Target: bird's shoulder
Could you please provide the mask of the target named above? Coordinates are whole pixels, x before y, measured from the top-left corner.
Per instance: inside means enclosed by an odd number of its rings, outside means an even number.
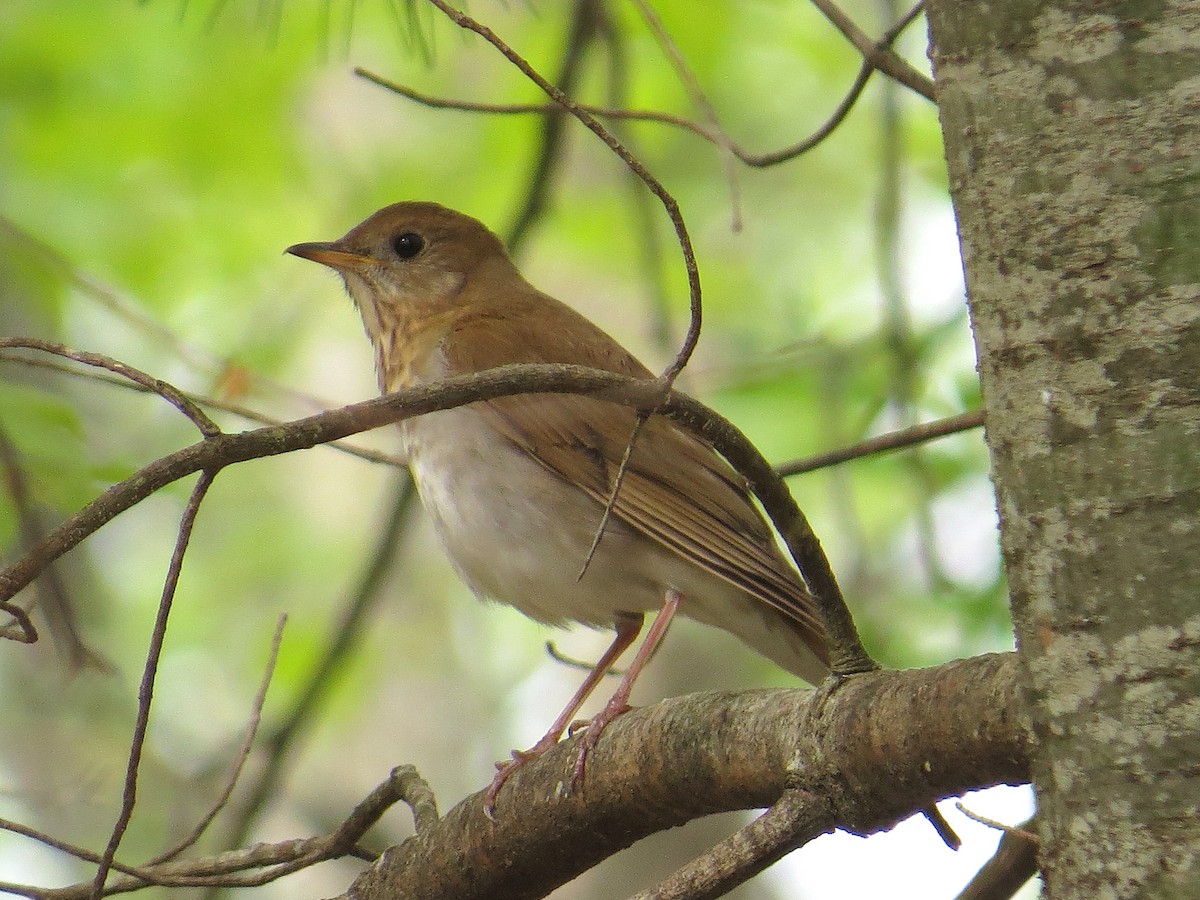
[[[519,363],[561,363],[581,365],[636,377],[652,377],[652,373],[618,342],[590,320],[569,306],[526,285],[524,290],[515,292],[502,304],[491,302],[466,304],[446,333],[442,347],[452,370],[458,372],[482,371],[496,366]]]
[[[745,480],[705,440],[661,415],[646,421],[636,439],[613,513],[643,535],[772,605],[819,646],[821,639],[815,604],[792,567],[782,558],[767,525],[752,503]],[[607,502],[618,470],[634,434],[637,416],[632,408],[571,393],[508,396],[476,405],[501,438],[591,497],[598,505]],[[507,304],[503,310],[483,306],[461,317],[448,334],[443,348],[454,371],[477,371],[512,363],[572,363],[638,377],[652,377],[650,371],[611,337],[579,313],[548,296],[532,292],[519,304]]]

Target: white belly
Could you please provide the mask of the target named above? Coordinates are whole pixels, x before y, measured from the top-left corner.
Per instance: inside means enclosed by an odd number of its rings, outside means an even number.
[[[640,534],[616,518],[610,519],[603,539],[582,581],[577,578],[603,512],[600,505],[523,453],[502,442],[476,410],[464,406],[411,419],[400,424],[410,465],[424,506],[458,573],[477,595],[510,604],[534,619],[557,626],[573,621],[592,626],[611,626],[620,613],[642,613],[659,609],[669,588],[682,593],[681,614],[730,632],[783,667],[815,683],[825,671],[791,626],[786,625],[771,607]]]
[[[475,410],[465,407],[430,414],[402,423],[406,452],[423,504],[456,569],[476,594],[510,604],[533,618],[555,625],[572,620],[595,626],[611,626],[615,613],[654,610],[662,604],[663,587],[642,576],[658,549],[616,520],[610,520],[600,549],[582,581],[576,581],[603,511],[599,505],[521,452],[502,442]]]

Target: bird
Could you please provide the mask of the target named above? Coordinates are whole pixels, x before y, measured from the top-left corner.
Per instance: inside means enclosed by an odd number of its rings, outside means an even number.
[[[632,684],[662,640],[675,613],[730,632],[756,652],[809,683],[818,684],[830,671],[819,605],[795,565],[785,557],[742,476],[704,439],[660,414],[645,420],[633,445],[615,499],[610,496],[639,418],[637,411],[617,403],[572,393],[507,396],[405,419],[399,423],[402,450],[425,508],[455,570],[475,595],[511,605],[540,623],[615,628],[615,639],[541,740],[498,765],[484,804],[490,818],[506,779],[522,764],[559,743],[586,699],[619,656],[635,642],[649,612],[656,617],[612,698],[587,726],[574,767],[574,784],[583,781],[587,757],[608,724],[628,709]],[[535,288],[521,274],[498,237],[477,219],[430,201],[404,201],[382,208],[335,241],[294,244],[286,252],[330,267],[340,275],[373,344],[379,387],[385,393],[513,363],[571,363],[642,379],[654,377],[629,351],[580,312]],[[584,566],[608,503],[612,514],[589,562]]]

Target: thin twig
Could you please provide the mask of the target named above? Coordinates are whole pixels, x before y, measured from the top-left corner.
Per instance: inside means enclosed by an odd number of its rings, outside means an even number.
[[[810,0],[826,17],[861,53],[865,62],[902,84],[930,100],[936,102],[936,88],[930,79],[916,70],[893,51],[880,45],[863,32],[833,0]]]
[[[87,863],[100,864],[103,856],[98,853],[62,840],[21,823],[6,819],[0,817],[0,830],[10,832],[30,839]],[[115,860],[110,864],[113,870],[139,879],[145,883],[156,883],[154,874],[140,867],[132,866]],[[38,889],[43,893],[49,892],[45,889]]]
[[[145,863],[144,866],[153,866],[175,858],[198,841],[229,800],[252,750],[254,741],[260,725],[267,692],[275,670],[287,617],[281,613],[273,636],[264,673],[252,705],[251,715],[242,744],[234,759],[222,790],[206,814],[201,818],[188,836],[172,847]]]
[[[513,224],[505,236],[505,243],[514,255],[519,255],[522,247],[533,226],[545,210],[551,182],[565,149],[567,116],[566,110],[558,104],[550,104],[544,117],[537,155],[528,185],[523,192],[525,200]],[[597,19],[601,12],[604,0],[578,0],[566,40],[562,63],[555,84],[564,95],[573,96],[581,78],[587,51],[597,32]]]
[[[143,393],[155,393],[149,388],[103,371],[81,370],[64,363],[16,355],[9,355],[0,348],[0,362],[12,362],[31,367],[46,369],[97,382]],[[287,420],[263,414],[245,406],[195,392],[181,391],[182,395],[199,406],[231,414],[248,421],[266,425],[283,425]],[[331,448],[369,462],[378,463],[398,468],[405,468],[406,464],[400,457],[341,441],[335,441],[328,444]]]
[[[358,856],[357,842],[392,805],[402,801],[411,807],[420,828],[428,829],[438,821],[436,806],[426,783],[411,765],[395,767],[387,780],[370,793],[332,833],[311,838],[287,840],[271,844],[264,843],[208,857],[170,861],[151,866],[132,867],[113,862],[110,867],[128,877],[117,879],[104,890],[107,895],[137,890],[150,885],[174,887],[246,887],[259,886],[323,861],[349,855]],[[53,889],[4,884],[3,890],[44,900],[83,900],[94,895],[94,884],[89,882]],[[86,861],[101,862],[102,856],[55,839],[22,825],[0,819],[0,827],[31,838]]]
[[[44,591],[39,591],[38,600],[50,625],[50,631],[59,652],[65,654],[70,673],[74,674],[85,667],[108,672],[114,671],[112,665],[97,651],[87,645],[82,636],[76,609],[59,567],[51,564],[44,573]],[[0,464],[17,516],[22,545],[27,549],[37,546],[44,534],[44,528],[32,497],[17,449],[8,436],[4,428],[0,425]],[[22,627],[22,635],[18,640],[29,643],[36,641],[36,632],[31,634],[27,628]],[[0,636],[8,636],[5,631],[0,630]],[[8,610],[12,608],[6,604],[3,609]]]
[[[652,414],[653,410],[640,410],[629,438],[626,443],[624,451],[591,543],[576,578],[576,582],[581,581],[586,573],[602,540],[612,516],[637,441],[646,423]]]
[[[743,164],[756,168],[766,168],[791,160],[813,149],[835,131],[856,103],[876,67],[864,61],[850,89],[826,122],[808,137],[792,145],[773,151],[754,153],[729,140],[727,147]],[[435,97],[390,80],[365,68],[356,67],[355,74],[377,85],[430,108],[499,115],[545,114],[557,107],[546,103],[503,104],[482,103]],[[618,106],[604,107],[580,103],[579,108],[599,118],[621,120],[654,122],[684,129],[715,145],[721,145],[721,136],[711,129],[685,117],[659,111],[626,109]],[[920,1],[910,11],[882,36],[875,46],[881,50],[886,48],[924,11],[924,0]]]
[[[262,741],[263,763],[222,839],[227,846],[238,846],[244,843],[259,812],[276,791],[285,772],[286,762],[295,752],[301,736],[312,723],[323,701],[334,686],[347,660],[359,641],[370,613],[383,595],[382,589],[402,545],[402,537],[414,505],[415,491],[407,471],[398,473],[388,516],[349,601],[343,604],[338,619],[329,629],[331,640],[300,689],[292,706]]]
[[[544,78],[532,65],[487,27],[443,0],[428,0],[456,24],[482,37],[549,96],[556,103],[562,106],[598,137],[640,178],[663,205],[675,229],[684,260],[689,288],[691,316],[689,327],[682,345],[674,360],[660,376],[660,388],[665,395],[690,358],[698,341],[702,323],[701,288],[698,268],[691,239],[677,202],[656,177],[607,129],[590,113]]]
[[[742,227],[742,217],[740,187],[734,162],[735,157],[732,150],[732,140],[723,127],[715,109],[705,93],[698,79],[657,13],[646,0],[632,0],[647,27],[678,76],[684,88],[711,126],[729,188],[732,211],[732,231],[739,232]]]
[[[125,378],[162,397],[187,417],[205,437],[212,437],[221,433],[220,428],[195,404],[174,386],[127,364],[102,354],[84,351],[77,351],[55,342],[32,338],[7,337],[0,339],[0,348],[15,348],[35,350],[73,360],[82,364],[107,370]]]
[[[156,617],[139,690],[137,716],[128,760],[121,808],[93,882],[93,900],[100,900],[104,895],[105,883],[117,850],[132,817],[136,801],[138,773],[148,725],[155,681],[165,639],[167,625],[187,548],[201,503],[215,477],[216,470],[202,470],[181,518],[177,538]]]
[[[919,444],[979,427],[985,423],[982,409],[963,413],[871,438],[850,446],[775,466],[775,471],[782,478],[810,472],[840,464],[848,461]]]
[[[6,600],[0,600],[0,610],[13,618],[14,622],[7,624],[0,631],[0,637],[21,643],[32,644],[39,640],[39,635],[36,628],[27,612],[19,606]],[[14,631],[11,625],[16,626]]]
[[[835,817],[826,799],[803,790],[789,789],[764,813],[677,871],[654,888],[634,895],[629,900],[705,900],[720,897],[749,880],[795,848],[830,830]]]
[[[328,838],[329,846],[348,849],[379,820],[388,809],[396,803],[411,798],[418,798],[417,802],[424,803],[422,786],[428,787],[412,765],[401,765],[393,769],[388,778],[357,804],[352,812]],[[436,822],[436,808],[433,816]]]
[[[545,641],[544,648],[551,659],[570,668],[576,669],[585,672],[589,672],[596,668],[594,664],[582,660],[567,656],[560,651],[554,641]],[[608,669],[604,674],[609,677],[622,677],[626,670],[613,667]]]
[[[440,817],[435,796],[429,785],[414,766],[407,764],[396,767],[391,774],[399,782],[401,799],[410,807],[413,817],[415,833],[419,834],[435,825]]]
[[[1026,827],[1009,825],[994,819],[983,816],[969,809],[960,801],[956,801],[955,806],[958,811],[974,821],[1007,834],[1012,834],[1036,845],[1040,843],[1039,837]],[[1027,822],[1025,825],[1031,824]]]

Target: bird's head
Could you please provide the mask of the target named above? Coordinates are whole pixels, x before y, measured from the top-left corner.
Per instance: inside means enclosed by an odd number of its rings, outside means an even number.
[[[396,321],[440,315],[452,307],[467,283],[510,278],[517,273],[499,239],[476,219],[434,203],[407,201],[384,207],[336,241],[293,244],[286,252],[331,267],[342,276],[348,292],[361,312],[368,334],[377,341]],[[492,291],[472,291],[472,296],[490,296]]]

